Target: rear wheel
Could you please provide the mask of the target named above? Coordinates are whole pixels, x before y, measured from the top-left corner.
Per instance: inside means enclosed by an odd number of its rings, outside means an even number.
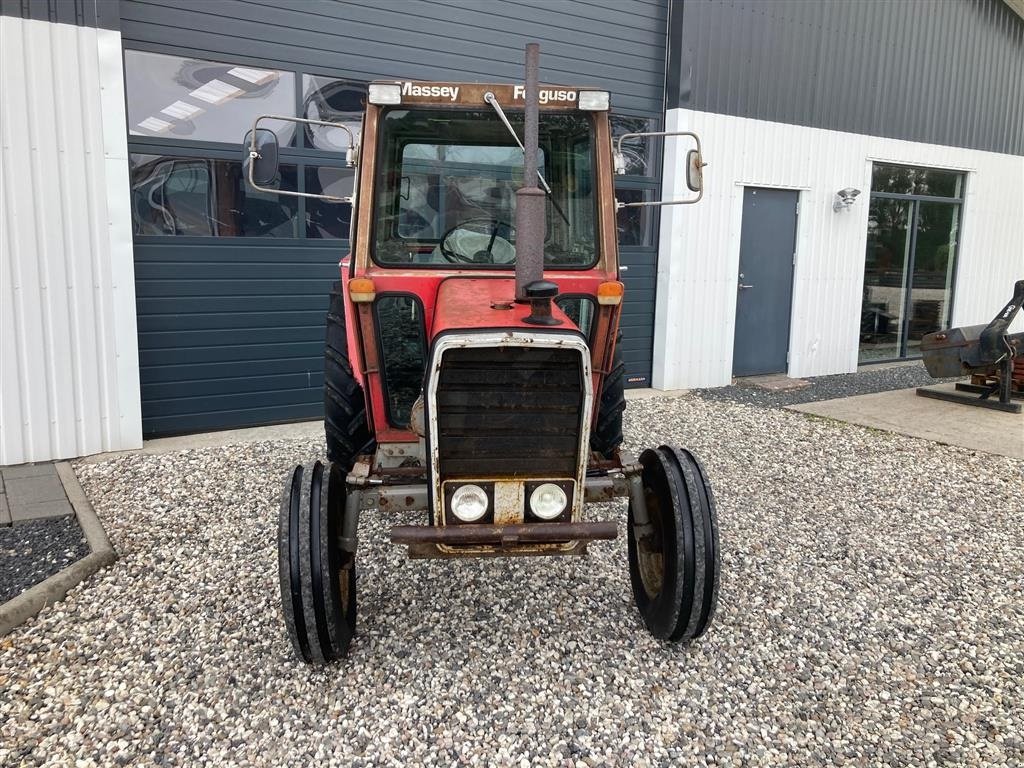
[[[642,514],[630,503],[628,531],[628,556],[631,582],[637,606],[646,627],[657,638],[673,642],[693,640],[705,632],[713,617],[717,602],[720,569],[716,510],[711,488],[700,462],[688,451],[664,445],[658,448],[645,450],[640,456],[647,525],[637,526],[637,519]]]
[[[623,441],[623,413],[626,407],[624,395],[625,367],[620,350],[621,330],[617,336],[612,368],[606,376],[602,388],[600,405],[590,441],[591,449],[599,453],[606,458],[611,458]]]
[[[310,465],[296,466],[286,479],[280,510],[279,527],[279,571],[284,621],[296,655],[308,663],[323,664],[346,655],[355,631],[356,611],[356,575],[354,553],[342,550],[339,543],[344,527],[346,500],[345,472],[334,464],[328,472],[320,462]]]
[[[348,356],[344,306],[341,283],[337,282],[332,289],[329,309],[327,314],[324,374],[324,402],[327,454],[330,461],[340,465],[346,472],[351,469],[357,455],[373,451],[374,441],[368,427],[363,390],[353,373]]]

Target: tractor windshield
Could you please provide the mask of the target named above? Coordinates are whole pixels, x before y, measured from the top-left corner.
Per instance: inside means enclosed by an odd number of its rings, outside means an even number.
[[[382,116],[375,203],[374,260],[383,266],[468,267],[512,268],[515,261],[515,220],[516,192],[523,184],[523,154],[493,110],[394,108]],[[594,167],[591,117],[584,112],[540,112],[538,168],[552,191],[547,198],[545,264],[552,268],[588,268],[596,262]],[[507,110],[507,115],[518,136],[523,136],[523,113]]]

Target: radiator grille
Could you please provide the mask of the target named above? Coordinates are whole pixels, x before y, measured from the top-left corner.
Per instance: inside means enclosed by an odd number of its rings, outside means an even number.
[[[576,477],[577,471],[581,418],[584,396],[581,355],[577,350],[534,347],[451,348],[443,354],[436,399],[440,474],[442,478],[461,477]]]

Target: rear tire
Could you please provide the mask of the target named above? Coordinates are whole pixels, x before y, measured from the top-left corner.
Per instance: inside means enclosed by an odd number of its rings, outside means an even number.
[[[688,641],[703,635],[712,620],[717,604],[720,571],[717,517],[712,491],[700,462],[688,451],[665,445],[642,452],[640,457],[644,493],[650,528],[644,531],[636,531],[634,505],[630,503],[628,527],[628,557],[631,582],[637,606],[646,627],[655,637],[672,642]]]
[[[346,656],[355,631],[356,611],[356,576],[354,554],[341,549],[338,543],[344,527],[346,489],[344,472],[334,465],[328,473],[320,462],[311,465],[296,466],[286,479],[280,510],[278,543],[280,583],[284,621],[296,655],[306,663],[321,664]]]
[[[591,450],[598,452],[606,459],[610,459],[623,441],[623,413],[626,407],[624,395],[625,368],[620,349],[622,334],[619,330],[614,351],[612,368],[605,377],[601,394],[601,400],[594,428],[591,434],[590,442]]]
[[[324,373],[324,398],[325,430],[328,459],[342,467],[346,472],[351,470],[357,456],[364,453],[372,452],[375,442],[368,429],[364,393],[353,373],[348,356],[344,305],[341,283],[337,281],[332,288],[329,310],[327,314]]]

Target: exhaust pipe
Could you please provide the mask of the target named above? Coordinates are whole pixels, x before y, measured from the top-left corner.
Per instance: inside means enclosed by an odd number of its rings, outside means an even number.
[[[517,190],[515,223],[516,233],[516,302],[529,302],[525,287],[534,282],[543,280],[545,225],[545,192],[537,186],[538,174],[538,163],[539,87],[538,81],[539,61],[539,43],[530,43],[526,45],[525,66],[524,186]]]

